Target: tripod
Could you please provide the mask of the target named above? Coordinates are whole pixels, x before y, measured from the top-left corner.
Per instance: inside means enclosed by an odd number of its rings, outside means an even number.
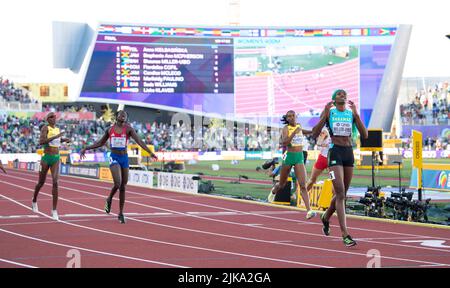
[[[372,158],[371,165],[372,165],[371,169],[372,182],[372,186],[370,187],[368,187],[368,192],[371,191],[378,197],[378,194],[381,188],[382,187],[376,187],[375,184],[375,169],[376,153],[377,153],[376,151],[372,151]]]
[[[399,179],[399,193],[403,192],[402,191],[401,186],[401,167],[400,169],[402,162],[400,161],[395,161],[391,162],[394,163],[398,165]]]

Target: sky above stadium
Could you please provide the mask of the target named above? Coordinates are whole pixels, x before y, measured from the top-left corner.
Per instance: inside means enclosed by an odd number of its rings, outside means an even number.
[[[233,21],[239,20],[241,26],[319,26],[412,24],[413,28],[403,76],[410,77],[450,76],[450,40],[444,36],[450,33],[450,0],[406,1],[379,0],[373,1],[347,0],[336,1],[332,0],[310,1],[279,0],[275,1],[241,0],[239,11],[229,9],[230,0],[167,0],[163,1],[133,0],[58,1],[50,0],[7,0],[1,4],[0,31],[1,38],[0,53],[0,75],[5,75],[17,81],[64,82],[70,72],[60,69],[52,69],[52,21],[64,21],[94,24],[98,22],[109,22],[178,25],[227,26]]]

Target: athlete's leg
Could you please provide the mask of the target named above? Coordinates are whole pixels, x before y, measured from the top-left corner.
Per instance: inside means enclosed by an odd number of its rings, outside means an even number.
[[[334,172],[335,178],[333,181],[334,194],[333,198],[334,202],[334,207],[337,213],[338,218],[341,230],[343,237],[348,236],[347,226],[346,225],[345,202],[345,196],[344,173],[344,166],[333,166],[329,169]],[[327,210],[327,214],[331,212]],[[328,219],[330,218],[325,218]]]
[[[123,214],[123,210],[125,201],[125,193],[127,182],[128,182],[129,168],[121,168],[121,174],[122,178],[121,183],[119,189],[120,193],[119,196],[120,210],[119,214]]]
[[[39,179],[37,184],[35,187],[34,193],[33,197],[32,202],[36,202],[40,190],[43,186],[45,184],[46,178],[49,168],[48,164],[44,161],[41,160],[41,170],[39,173]]]
[[[297,164],[294,166],[294,170],[297,180],[300,190],[303,201],[308,212],[310,209],[310,205],[309,196],[306,187],[306,176],[307,178],[306,169],[304,165],[305,164]]]
[[[57,208],[58,196],[58,187],[59,173],[60,161],[58,161],[50,167],[51,172],[52,176],[52,186],[53,206],[53,210],[56,210]]]
[[[119,164],[115,164],[109,167],[112,175],[113,181],[113,186],[110,193],[109,198],[108,196],[107,201],[111,202],[115,194],[120,187],[121,181],[121,168]]]
[[[324,171],[320,169],[318,169],[315,167],[313,167],[310,178],[308,181],[308,183],[306,189],[308,191],[310,191],[313,186],[316,182],[318,177]]]
[[[345,195],[347,195],[347,192],[350,186],[353,174],[353,172],[354,168],[351,166],[348,167],[344,166],[344,181]]]

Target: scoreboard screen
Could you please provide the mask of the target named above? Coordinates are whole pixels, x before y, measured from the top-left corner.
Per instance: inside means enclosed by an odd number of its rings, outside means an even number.
[[[371,112],[396,34],[396,27],[329,27],[323,28],[289,27],[278,28],[268,27],[249,28],[235,27],[172,27],[101,24],[98,28],[83,81],[79,100],[127,104],[190,113],[194,112],[211,113],[222,116],[239,118],[264,117],[277,117],[293,109],[302,117],[316,117],[330,99],[334,90],[339,88],[347,90],[349,99],[357,103],[363,117]]]

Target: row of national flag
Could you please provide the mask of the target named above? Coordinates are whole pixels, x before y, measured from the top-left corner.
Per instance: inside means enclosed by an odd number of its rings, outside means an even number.
[[[165,27],[131,26],[111,25],[101,25],[99,28],[99,33],[127,34],[142,35],[167,36],[190,36],[203,37],[207,36],[218,37],[325,37],[330,36],[334,37],[339,36],[392,36],[396,35],[397,28],[393,27],[359,28],[335,28],[313,29],[246,29],[224,28],[219,29],[209,28],[187,28]]]

